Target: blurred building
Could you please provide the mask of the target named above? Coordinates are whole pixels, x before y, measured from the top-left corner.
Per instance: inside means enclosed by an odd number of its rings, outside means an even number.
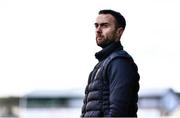
[[[149,115],[145,116],[147,117],[152,115],[155,116],[162,117],[167,116],[171,116],[177,109],[180,105],[180,94],[176,92],[172,89],[148,89],[140,91],[139,96],[138,107],[139,105],[139,115],[147,112]],[[180,112],[179,110],[178,112]]]
[[[19,104],[20,98],[18,97],[1,97],[0,100],[0,117],[4,117],[2,118],[7,117],[18,117],[19,113]]]
[[[79,118],[82,104],[83,92],[79,90],[69,90],[67,91],[35,91],[28,94],[21,98],[20,103],[20,107],[21,111],[19,115],[20,117],[21,118],[36,118],[34,117],[43,118],[73,118],[71,117],[77,118],[75,117]]]
[[[0,98],[0,117],[8,117],[29,118],[60,118],[58,117],[67,118],[79,118],[81,113],[81,108],[84,95],[84,91],[75,89],[74,90],[54,91],[34,91],[25,95],[22,97],[16,97]],[[155,90],[149,89],[150,90],[146,89],[147,90],[142,90],[139,92],[139,96],[138,107],[139,105],[138,116],[140,118],[161,118],[167,116],[173,116],[173,118],[179,118],[180,116],[180,93],[176,92],[172,89],[153,89]]]

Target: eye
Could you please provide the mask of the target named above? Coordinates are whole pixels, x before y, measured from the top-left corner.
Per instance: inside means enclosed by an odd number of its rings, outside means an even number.
[[[103,27],[108,27],[108,25],[106,24],[104,24]]]
[[[94,25],[95,25],[95,29],[96,28],[99,26],[96,22]]]
[[[105,23],[101,24],[101,27],[106,28],[108,27],[108,23]]]

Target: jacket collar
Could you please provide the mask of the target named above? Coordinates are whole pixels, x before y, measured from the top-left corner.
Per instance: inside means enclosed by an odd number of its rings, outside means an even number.
[[[113,52],[117,50],[123,50],[123,46],[121,44],[119,40],[118,42],[114,42],[110,44],[104,48],[100,51],[95,54],[95,57],[100,61],[104,60],[106,58]]]

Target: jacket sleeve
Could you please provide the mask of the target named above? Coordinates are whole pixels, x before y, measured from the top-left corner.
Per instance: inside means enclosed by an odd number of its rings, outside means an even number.
[[[110,117],[114,117],[119,116],[117,117],[124,116],[130,116],[129,111],[133,111],[133,108],[135,112],[138,110],[132,107],[131,108],[131,104],[136,104],[138,97],[137,92],[138,94],[139,86],[139,82],[138,84],[139,79],[139,75],[137,71],[137,68],[134,62],[132,62],[127,59],[122,58],[119,58],[112,60],[107,68],[107,75],[110,85],[109,90],[110,88],[110,94],[109,101],[110,103],[109,112],[107,116]]]

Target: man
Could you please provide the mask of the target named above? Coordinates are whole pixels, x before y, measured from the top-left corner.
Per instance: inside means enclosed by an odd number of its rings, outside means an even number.
[[[137,117],[137,111],[138,107],[137,106],[139,86],[139,76],[138,72],[137,67],[132,58],[127,52],[123,50],[120,40],[126,25],[126,22],[123,16],[119,13],[115,11],[111,10],[100,10],[96,20],[95,26],[96,30],[96,42],[98,46],[102,47],[102,50],[94,54],[99,61],[92,71],[89,76],[88,85],[86,86],[84,102],[82,109],[81,117]]]

